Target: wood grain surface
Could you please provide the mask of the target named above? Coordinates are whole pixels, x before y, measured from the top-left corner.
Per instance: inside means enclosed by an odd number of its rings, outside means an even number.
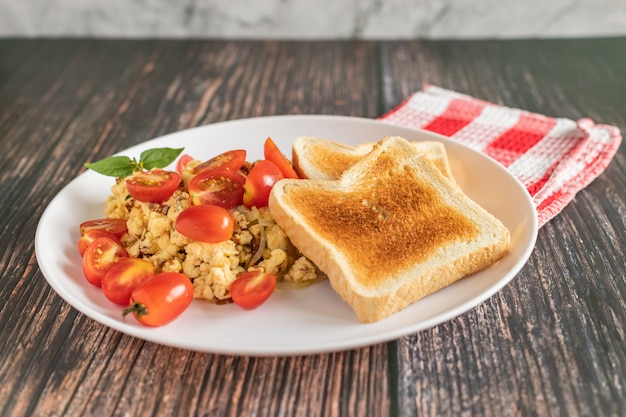
[[[626,270],[624,259],[626,240],[626,153],[623,145],[606,172],[578,195],[564,211],[540,230],[536,247],[528,263],[509,285],[479,306],[448,322],[397,341],[354,350],[310,356],[254,358],[207,354],[166,347],[136,339],[105,327],[74,310],[49,287],[39,269],[34,252],[34,236],[38,220],[50,200],[81,171],[83,162],[98,159],[164,133],[225,120],[276,114],[333,114],[376,118],[425,84],[433,84],[505,105],[572,119],[585,117],[626,129],[626,38],[581,40],[343,42],[0,39],[0,277],[0,416],[618,416],[626,414]]]

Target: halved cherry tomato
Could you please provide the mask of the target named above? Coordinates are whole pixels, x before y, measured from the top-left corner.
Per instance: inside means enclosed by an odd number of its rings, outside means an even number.
[[[203,205],[191,206],[181,212],[178,216],[175,223],[175,229],[180,233],[188,238],[198,241],[212,243],[216,243],[225,241],[231,238],[234,230],[234,220],[232,215],[228,210],[216,205],[205,204]]]
[[[220,169],[228,169],[236,172],[242,167],[245,162],[246,152],[245,150],[231,150],[233,151],[228,151],[221,154],[204,162],[194,161],[190,164],[189,162],[181,173],[182,179],[186,186],[188,186],[191,180],[199,173],[207,170]]]
[[[280,170],[284,178],[299,178],[298,175],[287,158],[283,155],[278,147],[272,139],[269,136],[264,143],[264,158],[274,163]]]
[[[195,159],[194,158],[187,154],[183,154],[185,155],[181,155],[177,162],[176,171],[182,176],[183,173],[185,168],[189,162],[190,162]]]
[[[88,246],[84,253],[82,265],[84,274],[88,282],[96,286],[101,287],[101,281],[111,267],[122,258],[129,256],[124,247],[117,241],[107,237],[98,237]]]
[[[231,209],[243,203],[245,177],[238,172],[230,169],[219,168],[217,169],[208,169],[201,172],[192,178],[188,186],[189,193],[195,205],[206,204],[210,204],[217,205],[226,209]]]
[[[276,286],[277,279],[275,275],[258,271],[249,271],[241,274],[231,283],[230,291],[233,302],[244,309],[253,309],[259,306],[267,300],[273,292]]]
[[[89,244],[93,242],[96,238],[101,237],[107,237],[112,239],[116,241],[121,244],[117,236],[111,232],[107,231],[103,229],[87,229],[81,237],[78,242],[78,249],[81,256],[83,256]]]
[[[283,178],[282,173],[276,165],[270,161],[266,160],[261,160],[254,165],[247,177],[244,185],[243,204],[248,207],[256,206],[258,208],[267,206],[271,189],[276,182]]]
[[[236,171],[240,169],[244,163],[246,158],[246,150],[230,150],[214,157],[194,167],[193,170],[196,174],[208,169],[223,168],[227,168]]]
[[[129,306],[132,291],[140,284],[154,275],[154,266],[150,261],[140,258],[128,257],[121,259],[116,263],[111,266],[102,279],[101,284],[105,297],[117,305]]]
[[[185,186],[187,187],[190,182],[196,175],[194,168],[199,164],[202,162],[198,160],[193,160],[188,162],[187,162],[183,169],[182,170],[181,174],[181,178]]]
[[[193,300],[193,287],[190,279],[184,274],[173,272],[163,272],[153,276],[140,284],[132,291],[131,297],[131,304],[123,313],[124,316],[130,313],[141,323],[147,326],[160,326],[169,323],[178,317],[186,310]]]
[[[127,233],[127,227],[126,220],[109,218],[102,219],[91,220],[81,223],[79,227],[81,235],[84,235],[87,230],[96,229],[107,231],[115,234],[118,238]]]
[[[180,183],[180,175],[175,172],[162,170],[157,168],[149,171],[141,172],[131,177],[126,180],[126,185],[130,194],[138,201],[158,203],[168,199],[178,187]]]

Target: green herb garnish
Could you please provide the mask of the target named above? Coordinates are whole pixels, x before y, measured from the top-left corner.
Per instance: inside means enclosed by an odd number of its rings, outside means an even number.
[[[166,148],[159,148],[149,149],[141,153],[139,160],[125,156],[116,156],[108,157],[92,163],[86,163],[85,167],[101,174],[114,177],[121,178],[127,177],[131,175],[136,171],[149,170],[156,168],[162,168],[173,162],[182,152],[184,148],[177,149],[165,147]]]

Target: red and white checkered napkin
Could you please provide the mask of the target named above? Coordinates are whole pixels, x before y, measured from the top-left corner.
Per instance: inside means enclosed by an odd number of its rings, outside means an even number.
[[[390,112],[382,116],[380,120],[393,124],[423,129],[439,133],[488,155],[499,162],[521,181],[532,197],[538,213],[539,228],[559,213],[574,197],[576,193],[594,180],[608,165],[619,147],[622,137],[618,128],[606,125],[597,125],[590,119],[571,120],[562,118],[554,118],[498,105],[434,86],[425,86],[422,90],[414,94]]]

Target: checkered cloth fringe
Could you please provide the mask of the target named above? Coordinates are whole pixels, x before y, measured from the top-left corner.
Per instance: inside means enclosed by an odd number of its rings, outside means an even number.
[[[577,192],[589,184],[604,171],[617,151],[622,139],[619,129],[613,126],[596,124],[587,118],[576,121],[563,118],[554,118],[522,110],[505,107],[437,87],[428,85],[379,119],[384,122],[436,132],[484,153],[499,162],[521,181],[532,197],[537,210],[539,228],[559,213],[574,197]]]

